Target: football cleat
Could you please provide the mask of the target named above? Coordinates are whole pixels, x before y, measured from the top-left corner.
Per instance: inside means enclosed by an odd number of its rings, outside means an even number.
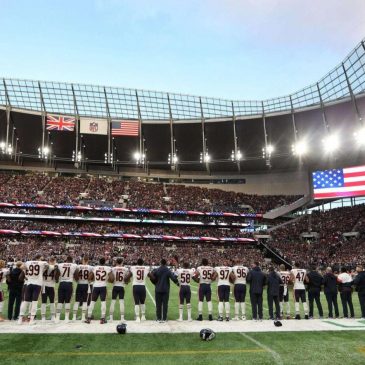
[[[300,320],[301,318],[299,314],[296,314],[295,318],[296,320]]]
[[[179,317],[178,320],[180,322],[184,321],[183,320],[183,318]]]
[[[203,321],[203,318],[201,314],[199,314],[198,318],[197,316],[197,321]],[[211,315],[210,314],[210,316],[211,316]]]
[[[239,320],[238,316],[236,316],[231,319],[234,321],[238,321]]]
[[[225,319],[226,322],[229,322],[230,321],[230,317],[226,316]]]
[[[221,321],[219,322],[223,321],[223,317],[221,316],[220,315],[217,319],[217,321]]]
[[[141,321],[140,317],[138,317],[140,316],[136,317],[135,322],[140,323]]]
[[[289,316],[288,314],[286,317],[287,320],[290,320],[291,318],[290,314]]]
[[[213,317],[212,314],[209,314],[208,319],[209,321],[213,321]]]
[[[141,321],[146,321],[146,319],[145,315],[142,315],[141,317]]]
[[[244,315],[240,318],[244,321],[246,320],[246,316]]]
[[[305,316],[306,321],[307,320],[309,319],[309,318],[307,314]]]
[[[91,323],[91,318],[87,318],[84,322],[84,323],[89,324]]]
[[[107,322],[105,318],[101,318],[100,320],[100,324],[106,324]]]

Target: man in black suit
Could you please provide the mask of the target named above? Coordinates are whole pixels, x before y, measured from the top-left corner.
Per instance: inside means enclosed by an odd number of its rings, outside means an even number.
[[[257,319],[262,320],[263,318],[263,288],[266,283],[266,275],[262,272],[258,262],[255,262],[253,268],[248,274],[247,278],[247,282],[250,283],[250,295],[252,310],[253,319],[257,321]]]
[[[309,313],[309,318],[313,320],[314,305],[314,301],[315,301],[318,309],[319,317],[323,319],[323,310],[320,299],[321,288],[323,284],[323,278],[321,274],[317,271],[316,266],[312,266],[310,272],[306,275],[306,280],[308,287]]]
[[[21,267],[23,262],[18,261],[14,267],[10,271],[7,275],[6,279],[8,286],[9,293],[8,310],[8,320],[17,320],[19,316],[21,301],[22,297],[22,293],[24,282],[24,273]],[[14,307],[15,304],[15,309]]]
[[[267,296],[269,311],[269,315],[271,320],[275,320],[273,319],[279,320],[280,318],[280,300],[279,302],[280,287],[283,283],[282,279],[274,269],[274,267],[270,267],[269,269],[269,273],[267,277]],[[273,305],[275,302],[275,316],[274,318],[273,311]]]
[[[333,318],[333,307],[335,312],[335,317],[338,318],[339,316],[339,312],[337,298],[338,293],[337,282],[337,277],[333,274],[331,266],[326,269],[326,274],[325,274],[323,279],[324,287],[324,291],[327,301],[328,304],[329,318]]]
[[[356,267],[357,275],[354,279],[353,284],[355,285],[356,291],[357,291],[361,309],[361,315],[362,319],[365,319],[365,272],[362,267],[363,266],[359,265]]]
[[[152,271],[150,276],[152,281],[155,285],[156,314],[156,320],[160,322],[165,322],[167,319],[168,303],[169,298],[170,282],[171,279],[175,284],[179,286],[178,280],[177,278],[166,265],[167,264],[165,259],[162,259],[160,267]]]

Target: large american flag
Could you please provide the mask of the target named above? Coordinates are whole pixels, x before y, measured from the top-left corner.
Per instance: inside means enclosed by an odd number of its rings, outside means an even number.
[[[47,118],[46,129],[48,130],[69,131],[74,131],[75,123],[75,119],[74,117],[66,116],[48,115]]]
[[[314,192],[314,199],[324,199],[346,197],[361,196],[365,195],[365,165],[361,166],[312,172],[312,176]]]
[[[123,120],[119,121],[112,121],[112,136],[139,136],[139,122],[136,120]]]

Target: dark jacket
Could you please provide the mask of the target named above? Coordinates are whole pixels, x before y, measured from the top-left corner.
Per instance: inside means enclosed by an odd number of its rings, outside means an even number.
[[[155,291],[158,292],[162,293],[169,292],[170,286],[170,279],[177,284],[178,284],[178,280],[177,278],[171,271],[167,266],[163,265],[153,271],[152,274],[155,284]]]
[[[334,294],[338,292],[337,285],[337,280],[336,276],[332,273],[326,273],[323,278],[324,288],[324,292],[326,293],[330,293]]]
[[[261,271],[260,267],[256,266],[248,273],[247,280],[250,284],[250,293],[255,294],[262,294],[264,285],[266,284],[266,275]]]
[[[270,295],[275,296],[279,296],[280,289],[280,285],[284,284],[280,276],[274,271],[273,271],[269,273],[267,277],[267,294]]]
[[[361,292],[359,293],[364,293],[365,291],[365,271],[361,271],[363,272],[358,273],[358,275],[354,278],[353,283],[355,285],[356,291]]]
[[[309,281],[308,282],[308,291],[320,291],[323,284],[324,280],[321,274],[318,272],[314,270],[311,270],[307,275]]]
[[[12,291],[10,290],[14,291],[18,290],[21,291],[23,287],[24,283],[24,278],[22,277],[21,279],[20,277],[23,272],[21,269],[17,268],[12,268],[7,276],[8,291]]]

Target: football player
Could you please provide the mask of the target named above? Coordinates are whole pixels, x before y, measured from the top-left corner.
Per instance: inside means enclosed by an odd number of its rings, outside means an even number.
[[[236,265],[232,268],[233,276],[234,274],[233,281],[234,286],[235,308],[235,315],[234,319],[237,320],[239,319],[239,313],[241,307],[242,320],[246,320],[245,312],[245,308],[246,286],[246,278],[249,270],[245,265],[240,264],[240,260],[236,260]]]
[[[135,305],[135,318],[136,322],[144,321],[146,320],[145,315],[145,306],[146,292],[145,281],[147,276],[150,276],[150,266],[144,266],[144,262],[141,258],[137,260],[137,265],[131,267],[126,279],[127,281],[131,277],[133,277],[133,283],[132,281],[133,289],[133,294]],[[141,317],[139,316],[141,311]]]
[[[56,280],[59,278],[60,283],[58,289],[58,300],[56,318],[57,323],[60,319],[60,315],[64,304],[65,306],[65,323],[69,322],[70,318],[70,314],[71,302],[73,291],[73,281],[78,279],[78,265],[74,263],[72,257],[68,256],[65,263],[61,263],[57,265]]]
[[[112,283],[114,280],[114,276],[111,267],[105,265],[106,260],[103,256],[99,261],[99,266],[95,266],[93,271],[89,275],[89,279],[91,282],[94,278],[94,282],[92,294],[92,299],[89,308],[88,313],[88,317],[85,322],[87,323],[91,323],[91,318],[95,304],[99,297],[101,301],[101,316],[100,323],[105,325],[106,321],[106,307],[107,285],[108,282]]]
[[[24,315],[28,310],[30,306],[30,320],[29,324],[35,324],[35,317],[37,310],[38,299],[41,292],[42,287],[43,283],[43,275],[45,270],[48,269],[48,263],[44,261],[41,254],[37,254],[34,259],[35,260],[25,262],[23,269],[26,270],[27,282],[27,286],[25,290],[24,299],[21,305],[19,318],[18,320],[18,324],[22,324]]]
[[[223,321],[223,312],[225,309],[225,320],[228,321],[230,320],[230,304],[229,300],[230,292],[230,279],[233,279],[232,269],[229,265],[228,260],[224,260],[224,265],[216,267],[214,269],[213,279],[218,278],[217,287],[219,303],[218,304],[218,311],[219,315],[217,321]]]
[[[191,280],[195,273],[195,270],[189,268],[190,264],[186,262],[183,264],[183,268],[178,269],[176,272],[180,286],[179,293],[179,317],[178,321],[183,321],[183,314],[184,302],[186,302],[186,305],[188,317],[188,321],[192,321],[191,314],[191,290],[190,286]]]
[[[53,257],[48,260],[49,267],[44,271],[43,280],[43,285],[41,299],[42,299],[41,310],[42,322],[44,323],[46,320],[46,309],[47,299],[50,303],[51,321],[55,321],[55,286],[56,280],[55,276],[56,268],[55,270],[56,259]]]
[[[125,277],[129,270],[125,267],[123,267],[123,258],[117,258],[116,265],[112,270],[114,276],[114,280],[112,294],[112,298],[109,310],[110,321],[113,321],[114,309],[117,298],[119,298],[120,312],[120,321],[124,321],[124,310],[125,312],[124,303],[125,287],[126,283],[125,281]]]
[[[291,270],[291,281],[294,282],[294,288],[295,308],[296,314],[295,319],[299,320],[301,319],[300,314],[300,300],[302,303],[305,315],[305,319],[309,319],[308,314],[308,306],[306,302],[306,298],[305,287],[304,283],[306,275],[306,269],[300,269],[300,265],[297,261],[294,265],[294,269]]]
[[[6,268],[5,267],[5,262],[4,260],[0,260],[0,322],[4,321],[4,319],[2,315],[3,311],[3,309],[4,297],[2,289],[2,284],[5,279],[5,278],[8,273],[8,269]]]
[[[73,317],[74,321],[77,318],[77,314],[79,307],[82,307],[82,312],[81,321],[86,321],[86,316],[89,298],[91,294],[92,288],[89,281],[89,274],[93,271],[93,267],[89,264],[89,260],[88,256],[84,256],[82,260],[82,264],[78,266],[78,272],[76,292],[76,296],[74,305],[73,310]]]
[[[211,284],[213,280],[213,276],[214,270],[212,266],[210,266],[208,261],[205,257],[202,261],[202,266],[198,267],[195,274],[193,280],[199,283],[199,289],[198,294],[199,298],[198,307],[198,316],[197,320],[202,322],[203,318],[202,314],[203,308],[203,303],[204,299],[207,301],[209,318],[208,318],[211,322],[213,319],[212,313],[211,290]]]
[[[279,296],[280,306],[281,316],[284,317],[284,302],[286,305],[286,319],[290,319],[291,318],[290,313],[289,290],[288,285],[289,285],[291,277],[291,275],[289,271],[287,271],[284,264],[281,264],[280,267],[279,276],[281,277],[283,284],[280,285],[280,289]]]

